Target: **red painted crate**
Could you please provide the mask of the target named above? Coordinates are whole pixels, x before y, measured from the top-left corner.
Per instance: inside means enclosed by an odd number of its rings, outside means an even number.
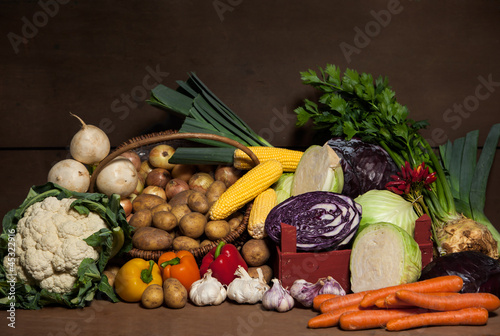
[[[281,280],[282,284],[285,288],[291,286],[295,280],[300,279],[315,283],[319,278],[331,276],[340,283],[346,292],[350,292],[350,281],[349,262],[351,250],[349,249],[324,252],[296,252],[296,227],[286,224],[282,224],[281,246],[277,245],[274,263],[274,271],[275,277]],[[433,253],[433,244],[431,240],[431,220],[426,214],[416,221],[414,238],[419,245],[422,255],[422,265],[423,267],[432,261]]]

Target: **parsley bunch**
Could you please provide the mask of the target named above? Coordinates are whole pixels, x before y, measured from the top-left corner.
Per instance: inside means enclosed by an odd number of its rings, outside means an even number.
[[[422,149],[427,145],[425,140],[417,133],[429,124],[425,121],[415,121],[408,118],[409,112],[406,107],[397,102],[395,93],[388,84],[387,78],[378,77],[375,82],[372,75],[364,73],[360,74],[354,70],[348,69],[342,75],[339,68],[334,65],[327,65],[325,69],[319,68],[319,74],[312,69],[301,73],[301,78],[304,84],[311,85],[322,93],[317,103],[307,99],[303,101],[304,105],[294,110],[297,115],[297,126],[303,126],[311,119],[316,129],[324,130],[328,129],[331,136],[338,136],[348,138],[357,137],[366,142],[380,144],[388,151],[399,166],[403,165],[406,160],[416,166],[422,162],[421,159],[424,155],[427,163],[431,160]]]

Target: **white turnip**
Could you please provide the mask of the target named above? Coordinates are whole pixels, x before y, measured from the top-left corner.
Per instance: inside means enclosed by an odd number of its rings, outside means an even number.
[[[138,173],[133,164],[128,158],[119,156],[112,160],[109,164],[104,167],[97,177],[96,181],[96,185],[99,191],[109,196],[113,194],[118,194],[123,198],[128,196],[135,191],[139,181]]]
[[[48,176],[48,182],[52,182],[57,184],[69,190],[76,192],[87,192],[90,184],[90,175],[86,167],[81,162],[71,159],[66,159],[56,163],[49,171]]]
[[[70,113],[71,115],[75,117],[81,122],[82,126],[81,128],[73,137],[70,144],[70,152],[73,158],[78,161],[85,164],[94,164],[98,163],[108,155],[110,150],[110,143],[109,139],[104,131],[97,127],[92,125],[87,125],[81,118],[74,114]]]

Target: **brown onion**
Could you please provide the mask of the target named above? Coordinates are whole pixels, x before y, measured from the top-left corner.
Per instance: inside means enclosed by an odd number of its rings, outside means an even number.
[[[142,193],[143,194],[150,194],[158,196],[164,199],[165,200],[167,199],[165,190],[163,188],[156,186],[149,186],[145,188],[144,189]]]
[[[175,152],[175,150],[171,145],[161,144],[154,147],[150,152],[148,156],[148,160],[151,165],[158,168],[172,169],[175,165],[169,162],[169,160]]]
[[[213,176],[214,172],[216,166],[212,165],[202,164],[198,165],[196,165],[198,171],[201,172],[207,173]]]
[[[187,182],[188,182],[191,177],[195,172],[196,174],[196,167],[195,165],[185,164],[176,164],[173,169],[172,168],[171,174],[173,178],[178,178]]]
[[[138,177],[137,185],[135,189],[131,195],[129,195],[129,197],[132,195],[140,195],[143,191],[145,186],[145,182],[143,177],[139,174]]]
[[[141,166],[139,172],[139,176],[140,176],[145,180],[147,176],[154,168],[147,160],[141,163]]]
[[[168,200],[172,199],[172,198],[180,192],[187,190],[189,190],[189,186],[187,182],[183,180],[176,178],[172,178],[167,184],[165,188],[166,195]]]
[[[215,173],[215,180],[223,181],[227,188],[235,182],[242,176],[243,172],[233,166],[227,165],[219,165],[216,170]]]
[[[121,156],[125,157],[130,160],[133,164],[137,171],[140,171],[141,167],[141,159],[139,155],[135,152],[130,150],[121,154]]]
[[[167,170],[163,168],[155,168],[149,172],[146,178],[146,185],[151,186],[157,186],[163,188],[165,188],[166,185],[171,178],[171,173]]]
[[[123,198],[120,200],[120,204],[123,209],[124,209],[125,213],[126,216],[130,215],[132,211],[132,203],[130,198]]]
[[[197,173],[196,173],[189,179],[188,184],[190,189],[193,190],[198,191],[204,194],[205,194],[210,185],[214,182],[214,179],[209,173],[199,172]]]

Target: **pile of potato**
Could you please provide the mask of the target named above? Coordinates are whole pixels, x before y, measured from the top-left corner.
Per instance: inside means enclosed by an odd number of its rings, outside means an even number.
[[[243,213],[239,212],[224,220],[211,221],[207,214],[210,207],[227,188],[241,176],[241,172],[230,166],[195,165],[173,164],[168,163],[168,159],[175,151],[170,145],[158,145],[151,149],[147,158],[141,160],[138,154],[132,151],[122,154],[133,162],[139,175],[138,187],[134,193],[122,201],[122,205],[126,211],[129,224],[135,228],[132,238],[133,246],[141,250],[189,250],[203,246],[226,236],[240,225],[243,218]]]

